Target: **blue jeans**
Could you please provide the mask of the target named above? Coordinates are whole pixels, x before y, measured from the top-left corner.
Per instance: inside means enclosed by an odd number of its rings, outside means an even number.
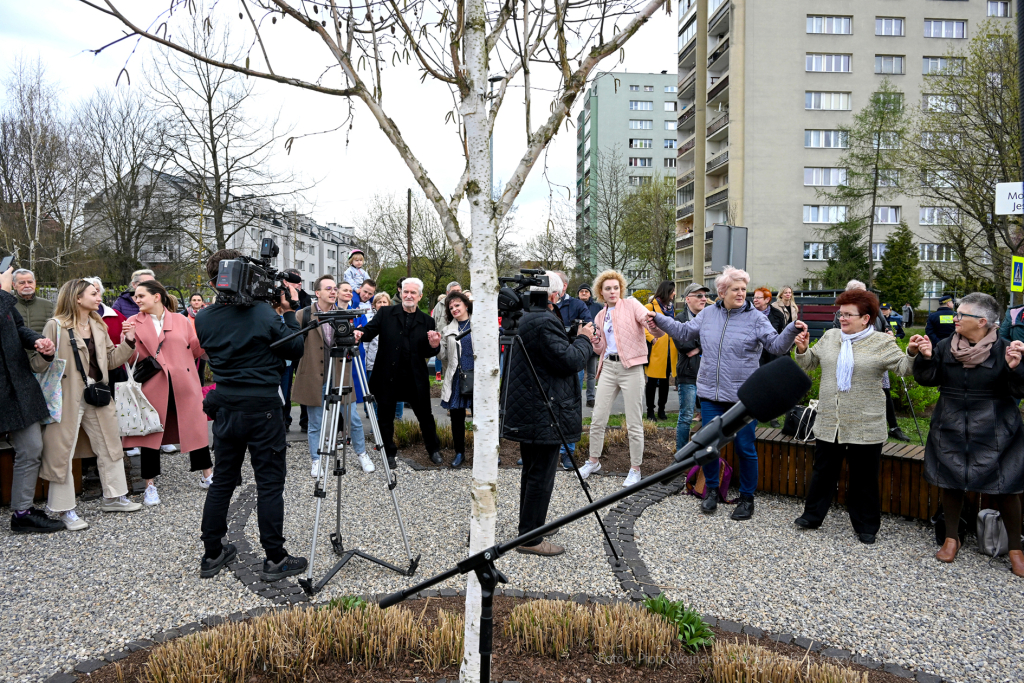
[[[317,454],[322,424],[323,412],[322,406],[308,406],[307,411],[309,418],[307,437],[312,461],[320,458]],[[365,453],[366,449],[364,432],[360,415],[361,404],[352,403],[349,410],[349,418],[351,422],[351,445],[357,455]]]
[[[442,363],[440,359],[436,357],[435,358],[435,363],[434,361],[435,368],[435,372],[437,373],[441,373],[442,371]]]
[[[688,443],[695,406],[696,394],[696,384],[677,384],[677,390],[679,401],[679,409],[676,432],[676,451],[680,450]]]
[[[756,489],[758,476],[758,458],[756,450],[756,421],[752,421],[737,432],[734,442],[734,448],[739,460],[740,495],[752,497]],[[707,425],[715,418],[725,413],[734,404],[718,402],[704,399],[701,405],[703,424]],[[719,459],[702,467],[708,487],[719,488]]]

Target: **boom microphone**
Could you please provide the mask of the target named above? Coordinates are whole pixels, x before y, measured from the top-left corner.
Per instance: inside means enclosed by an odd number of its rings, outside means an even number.
[[[722,437],[730,438],[751,421],[767,422],[785,413],[799,402],[811,387],[811,380],[789,356],[783,356],[756,370],[738,390],[739,401],[724,413],[693,435],[691,442],[675,454],[675,460],[679,463],[697,450],[718,442]]]
[[[291,273],[286,272],[286,273],[281,274],[280,279],[283,281],[289,282],[295,284],[302,284],[302,279],[299,274]]]

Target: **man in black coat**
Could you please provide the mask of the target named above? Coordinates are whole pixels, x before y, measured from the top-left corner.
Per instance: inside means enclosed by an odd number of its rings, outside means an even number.
[[[0,402],[5,408],[0,413],[0,432],[10,432],[9,438],[15,450],[11,494],[11,529],[13,533],[47,533],[65,529],[62,521],[49,518],[44,512],[33,507],[32,503],[41,462],[43,446],[40,422],[50,416],[47,405],[39,385],[32,373],[25,350],[35,350],[51,361],[56,350],[53,341],[45,338],[25,326],[23,318],[16,308],[16,299],[13,293],[13,269],[0,274]]]
[[[520,322],[519,335],[540,379],[541,387],[536,386],[526,358],[518,344],[513,349],[508,374],[502,386],[502,403],[506,408],[501,437],[520,443],[522,463],[518,534],[524,534],[544,525],[552,492],[561,438],[573,445],[580,439],[582,428],[582,401],[576,375],[584,368],[592,351],[593,324],[580,325],[576,338],[570,340],[557,309],[549,303],[548,310],[525,313]],[[516,548],[518,552],[547,556],[561,555],[565,549],[541,538],[535,545]],[[561,294],[562,282],[551,272],[548,290],[531,293],[531,298],[538,298],[551,293]],[[555,412],[559,430],[552,421],[541,393],[549,399]]]
[[[940,304],[938,309],[929,314],[925,328],[925,334],[929,339],[933,347],[937,346],[938,342],[953,335],[955,331],[954,316],[954,301],[952,296],[945,295],[940,298]]]
[[[369,382],[369,388],[376,400],[380,431],[390,466],[395,468],[397,449],[393,440],[396,403],[401,400],[411,406],[419,422],[427,451],[435,464],[441,464],[440,444],[431,408],[429,379],[425,359],[437,355],[441,340],[432,317],[418,309],[417,305],[422,297],[423,282],[416,278],[404,278],[401,290],[402,306],[382,307],[368,324],[356,332],[356,340],[368,343],[380,334],[377,356]]]

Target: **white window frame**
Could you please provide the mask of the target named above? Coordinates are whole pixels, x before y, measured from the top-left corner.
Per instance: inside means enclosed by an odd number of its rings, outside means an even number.
[[[887,250],[887,242],[873,242],[872,245],[872,261],[881,261],[885,254]]]
[[[629,149],[653,149],[653,139],[629,138]]]
[[[943,56],[924,56],[922,59],[922,74],[927,75],[959,75],[963,73],[964,63],[964,58],[951,58]]]
[[[629,176],[629,185],[634,186],[640,186],[651,183],[651,176]]]
[[[843,205],[803,205],[803,222],[810,224],[833,224],[841,222],[845,220],[847,207]]]
[[[806,129],[804,147],[810,149],[844,149],[848,148],[848,134],[843,131],[836,129]],[[817,142],[821,144],[815,144]]]
[[[629,85],[629,91],[632,92],[639,92],[639,85]]]
[[[805,91],[805,110],[814,111],[851,111],[851,93],[847,92],[831,91]]]
[[[663,149],[677,149],[678,143],[674,137],[670,139],[664,139],[663,144]]]
[[[987,17],[994,17],[1007,18],[1011,16],[1010,9],[1010,3],[1006,0],[988,0],[987,5]]]
[[[961,104],[955,96],[932,94],[922,94],[922,107],[923,111],[934,113],[948,113],[957,114],[961,112]]]
[[[664,93],[677,93],[678,89],[676,85],[668,85],[664,86]]]
[[[875,21],[875,36],[901,37],[905,36],[905,28],[906,22],[904,17],[886,17],[876,16]]]
[[[895,225],[900,223],[901,210],[901,206],[875,206],[874,223],[880,225]]]
[[[967,24],[966,20],[951,19],[924,19],[924,37],[929,38],[952,39],[966,39],[967,35]]]
[[[675,130],[677,129],[677,125],[675,121],[664,121],[664,130]]]
[[[631,100],[629,102],[629,111],[653,111],[653,101]]]
[[[889,55],[875,54],[875,74],[902,75],[906,74],[906,57],[903,55]]]
[[[647,168],[653,168],[653,157],[629,157],[628,162],[628,167]]]
[[[850,54],[818,53],[806,53],[805,58],[805,72],[831,73],[850,73],[852,60]]]
[[[804,251],[803,260],[808,261],[824,261],[837,256],[837,249],[836,245],[832,243],[816,242],[804,242]]]
[[[852,35],[852,17],[848,16],[833,16],[807,15],[806,34]]]
[[[958,262],[957,254],[950,245],[941,243],[919,243],[919,261],[930,263],[947,263]]]
[[[677,159],[674,157],[667,157],[662,161],[664,161],[663,166],[665,168],[672,168],[672,169],[676,168],[676,163]]]
[[[847,177],[847,169],[836,167],[804,167],[804,186],[815,186],[834,187],[845,184]]]
[[[947,225],[955,225],[959,224],[959,215],[958,211],[955,207],[933,206],[921,206],[919,212],[919,225],[926,225],[938,226]]]
[[[664,107],[664,111],[669,112],[673,112],[677,111],[677,102],[673,100],[674,101],[666,101],[663,103]]]
[[[629,119],[629,130],[653,130],[653,120],[643,120]]]

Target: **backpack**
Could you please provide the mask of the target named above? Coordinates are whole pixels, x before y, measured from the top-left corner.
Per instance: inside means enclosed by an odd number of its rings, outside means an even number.
[[[709,489],[706,485],[702,467],[698,465],[691,468],[686,476],[685,494],[699,496],[702,500],[707,497]],[[727,500],[727,494],[731,481],[733,471],[728,462],[719,457],[719,478],[720,482],[719,491],[719,497],[722,502],[731,504],[737,502],[737,499]]]
[[[1004,523],[1000,518],[1000,513],[993,509],[984,509],[978,512],[977,526],[978,551],[993,558],[1008,554],[1008,534]]]

